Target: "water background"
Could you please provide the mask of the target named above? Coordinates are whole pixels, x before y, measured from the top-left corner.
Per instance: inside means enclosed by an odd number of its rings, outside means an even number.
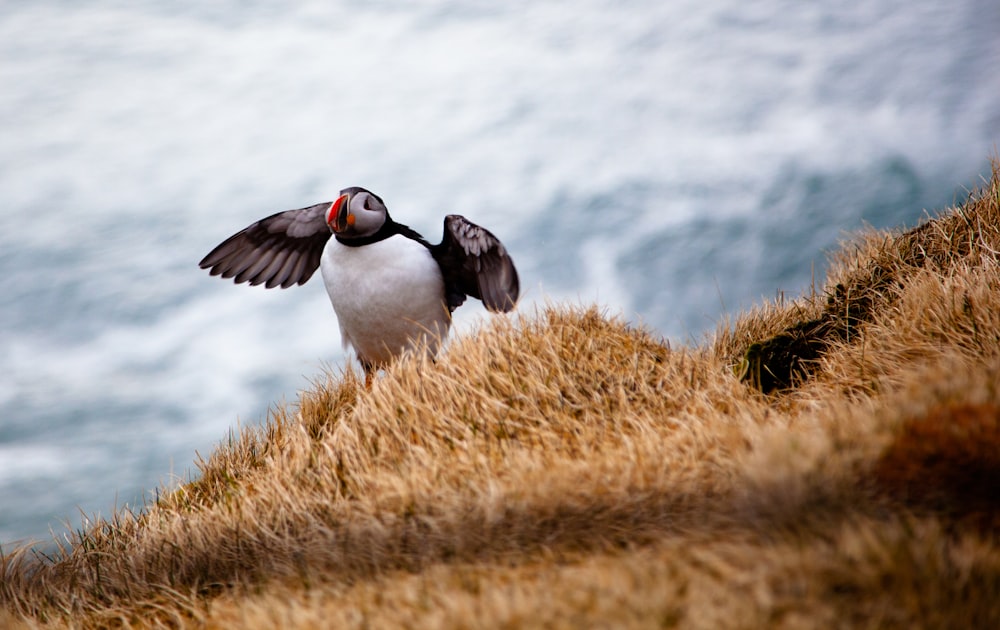
[[[703,338],[723,317],[779,293],[802,294],[844,234],[864,227],[914,225],[929,211],[961,202],[986,174],[1000,139],[1000,8],[996,0],[876,0],[845,5],[780,1],[473,2],[146,2],[4,0],[0,2],[0,514],[0,543],[48,538],[121,504],[139,504],[157,487],[191,475],[196,452],[206,455],[237,425],[259,423],[274,402],[294,401],[298,391],[347,361],[322,282],[272,292],[213,279],[195,265],[216,243],[260,217],[334,198],[340,188],[362,184],[383,196],[395,217],[437,241],[445,213],[461,213],[498,234],[518,262],[527,312],[548,300],[600,304],[681,344]],[[460,309],[459,333],[485,316],[479,304]]]

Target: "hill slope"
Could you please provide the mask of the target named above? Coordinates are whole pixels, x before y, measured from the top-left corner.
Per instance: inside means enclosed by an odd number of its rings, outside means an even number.
[[[652,335],[591,308],[552,307],[511,320],[497,319],[467,338],[456,339],[436,363],[410,359],[398,363],[366,393],[352,372],[326,378],[292,407],[277,407],[264,427],[243,429],[203,462],[201,478],[159,496],[137,517],[126,511],[82,530],[54,559],[36,558],[23,549],[3,557],[0,624],[39,626],[376,627],[578,627],[582,625],[692,627],[984,627],[1000,620],[1000,185],[995,167],[992,181],[963,205],[905,233],[865,233],[838,252],[822,294],[759,308],[736,318],[700,347],[671,348]]]

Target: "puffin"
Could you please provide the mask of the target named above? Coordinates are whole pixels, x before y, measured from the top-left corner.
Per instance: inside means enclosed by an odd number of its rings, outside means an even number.
[[[511,312],[519,297],[519,277],[507,249],[493,233],[455,213],[444,217],[442,241],[434,246],[414,230],[393,220],[382,198],[361,186],[342,189],[335,201],[279,212],[257,221],[223,241],[200,261],[199,266],[213,275],[254,286],[286,288],[307,283],[318,267],[336,315],[345,349],[352,347],[365,373],[365,387],[370,390],[375,374],[409,349],[424,348],[433,359],[449,331],[452,313],[470,296],[481,301],[490,312]]]

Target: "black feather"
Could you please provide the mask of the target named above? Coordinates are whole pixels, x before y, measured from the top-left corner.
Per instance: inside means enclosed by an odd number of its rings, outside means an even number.
[[[492,233],[459,215],[448,215],[444,221],[444,231],[442,243],[430,247],[432,255],[440,266],[445,283],[446,299],[449,309],[453,311],[464,302],[467,295],[482,300],[488,310],[496,312],[508,312],[514,308],[519,295],[519,278],[515,267],[504,246]]]
[[[204,257],[198,265],[212,274],[225,278],[233,278],[236,283],[248,282],[252,286],[264,284],[267,289],[279,286],[283,288],[305,283],[320,265],[322,252],[332,233],[326,223],[326,213],[331,204],[327,202],[304,208],[277,213],[254,223],[225,240]]]

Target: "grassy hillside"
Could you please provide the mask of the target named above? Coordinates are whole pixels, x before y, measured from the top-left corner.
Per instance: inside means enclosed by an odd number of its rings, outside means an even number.
[[[1000,622],[1000,181],[995,167],[993,180],[964,204],[910,231],[864,233],[837,252],[827,282],[818,295],[760,307],[721,326],[713,338],[696,347],[670,347],[657,337],[595,309],[554,306],[511,319],[495,318],[476,333],[456,340],[436,363],[404,359],[366,392],[353,372],[323,378],[293,406],[275,408],[264,427],[243,429],[210,454],[197,480],[162,494],[137,517],[126,511],[83,530],[52,559],[17,550],[2,559],[0,626],[85,627],[168,625],[216,627],[683,627],[687,628],[824,627],[996,627]]]

